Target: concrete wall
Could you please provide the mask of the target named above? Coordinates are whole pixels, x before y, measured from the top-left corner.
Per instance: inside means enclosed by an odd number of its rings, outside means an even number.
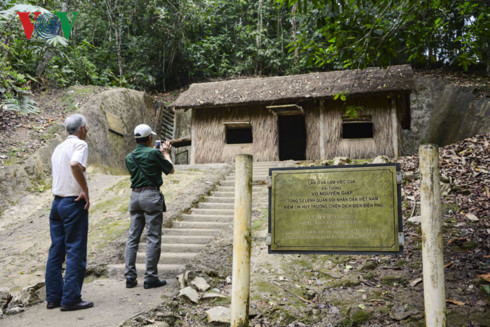
[[[411,130],[402,130],[403,136],[403,154],[407,155],[417,153],[419,145],[425,143],[434,143],[442,146],[456,142],[472,136],[490,132],[490,91],[488,87],[483,86],[472,86],[458,85],[444,78],[434,78],[416,74],[416,89],[410,96],[411,108]]]

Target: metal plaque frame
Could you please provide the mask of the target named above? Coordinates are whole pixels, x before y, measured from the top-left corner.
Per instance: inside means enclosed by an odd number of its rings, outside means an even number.
[[[404,241],[402,219],[401,182],[401,169],[399,163],[389,163],[387,164],[375,164],[332,166],[321,166],[290,168],[269,168],[269,175],[271,183],[269,189],[269,208],[267,244],[269,253],[276,254],[280,253],[285,254],[364,254],[368,255],[383,254],[403,254]],[[369,179],[381,174],[389,187],[380,191],[391,201],[386,209],[379,209],[388,226],[381,226],[380,230],[384,228],[389,228],[388,232],[381,235],[395,243],[390,243],[389,248],[372,246],[361,246],[350,248],[349,245],[335,246],[329,245],[327,240],[337,238],[342,240],[342,236],[330,235],[327,229],[320,231],[314,229],[301,232],[295,225],[287,231],[294,240],[295,235],[301,238],[301,233],[313,233],[313,239],[319,238],[325,245],[304,246],[279,245],[279,240],[286,243],[284,235],[280,240],[276,227],[281,221],[306,220],[310,218],[303,217],[299,214],[280,217],[281,213],[287,208],[276,208],[283,193],[294,192],[295,187],[300,187],[301,183],[294,180],[305,174],[309,174],[321,183],[325,184],[329,181],[325,177],[343,174],[347,176],[359,176],[366,179],[365,184],[359,183],[363,190],[377,188],[372,186],[375,181]],[[277,184],[289,186],[289,184],[278,183],[278,176],[282,179],[289,175],[293,177],[288,179],[292,183],[284,192],[277,195]],[[306,209],[314,212],[323,214],[330,209]],[[354,213],[350,219],[354,220],[360,217],[355,208],[350,208]],[[332,202],[333,206],[338,205],[333,197],[324,199]],[[363,237],[370,236],[375,239],[373,230]],[[362,239],[362,237],[355,237],[351,235],[344,240],[357,238]],[[340,234],[345,233],[341,228],[335,231]],[[312,217],[320,219],[331,219],[326,217]],[[366,210],[366,208],[359,207],[358,210]],[[371,174],[367,178],[364,174]],[[316,221],[317,224],[325,221]],[[312,198],[307,201],[314,202]],[[389,216],[384,211],[389,211]],[[357,243],[362,242],[355,239]]]

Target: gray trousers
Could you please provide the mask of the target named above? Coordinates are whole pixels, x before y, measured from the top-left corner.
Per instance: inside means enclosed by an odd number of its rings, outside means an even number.
[[[126,244],[125,257],[125,279],[136,279],[137,275],[136,266],[136,257],[141,235],[145,225],[147,230],[146,235],[146,262],[145,281],[152,281],[158,279],[158,271],[157,266],[159,261],[161,250],[162,210],[162,204],[163,198],[158,190],[146,190],[139,192],[131,192],[129,208],[131,221],[130,224],[129,236]]]

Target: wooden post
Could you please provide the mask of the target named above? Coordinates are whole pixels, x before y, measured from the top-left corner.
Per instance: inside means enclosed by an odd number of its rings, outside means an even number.
[[[437,145],[430,145],[420,145],[419,153],[421,212],[422,220],[421,224],[422,230],[422,248],[423,270],[424,294],[425,322],[427,327],[433,327],[446,326],[445,280],[444,275],[443,245],[441,225],[441,208],[440,183],[438,149]]]
[[[250,265],[251,243],[251,218],[252,196],[252,155],[241,155],[236,156],[235,183],[234,225],[233,240],[233,260],[232,283],[231,320],[231,326],[236,327],[240,327],[249,326],[249,309],[250,287]]]
[[[321,161],[326,159],[325,148],[325,138],[324,140],[325,134],[325,100],[320,100],[319,111],[320,118],[319,121],[319,132],[320,130],[319,137],[320,157]]]

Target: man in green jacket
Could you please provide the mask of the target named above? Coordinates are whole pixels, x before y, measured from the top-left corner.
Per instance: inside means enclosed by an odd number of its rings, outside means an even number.
[[[152,147],[154,133],[148,125],[140,124],[134,129],[134,134],[137,145],[134,151],[126,156],[126,164],[131,176],[130,180],[132,190],[129,207],[131,222],[125,253],[125,275],[127,288],[132,288],[137,285],[136,258],[140,237],[146,224],[147,229],[146,252],[146,269],[144,279],[144,289],[160,287],[166,284],[166,280],[159,280],[157,267],[161,251],[161,235],[163,216],[164,197],[159,189],[163,183],[162,172],[167,175],[174,173],[173,165],[170,154],[172,145],[167,141],[162,144],[159,149]]]

